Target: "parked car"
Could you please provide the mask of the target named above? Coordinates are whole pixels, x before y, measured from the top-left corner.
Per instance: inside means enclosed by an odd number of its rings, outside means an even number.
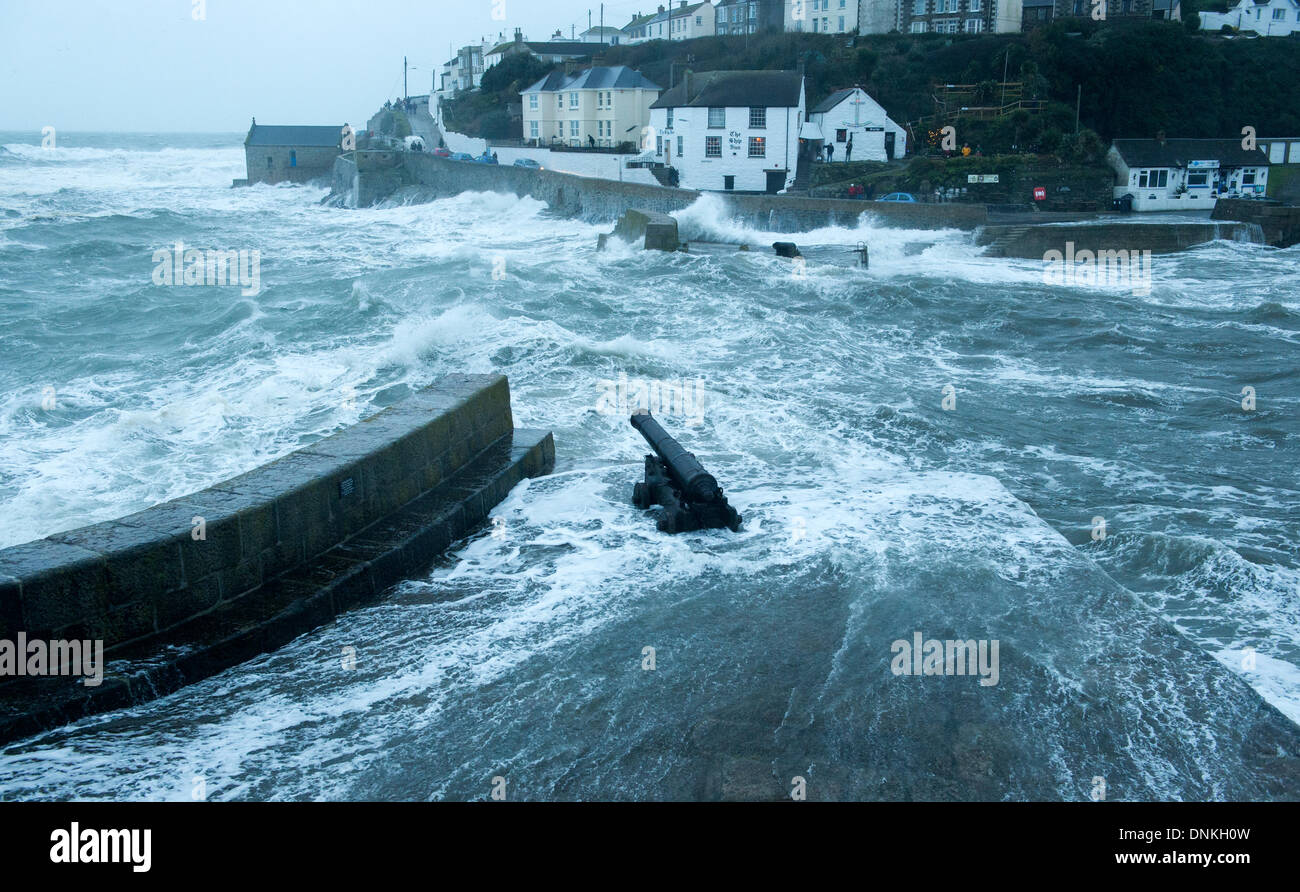
[[[894,202],[917,203],[918,199],[913,195],[909,193],[899,192],[893,192],[875,200],[881,202]]]
[[[461,152],[451,153],[450,160],[454,161],[471,162],[475,161],[474,157],[468,153]]]
[[[433,154],[438,157],[443,158],[450,158],[452,154],[448,148],[440,147],[434,150]]]
[[[521,158],[514,161],[513,166],[538,170],[542,169],[542,165],[534,159],[530,158]]]
[[[486,153],[472,160],[478,163],[494,165],[498,164],[498,160],[493,154]]]

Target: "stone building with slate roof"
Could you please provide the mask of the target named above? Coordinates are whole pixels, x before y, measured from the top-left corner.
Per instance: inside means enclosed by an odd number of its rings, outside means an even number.
[[[283,182],[303,182],[331,175],[335,159],[342,153],[345,125],[333,126],[281,126],[259,125],[254,118],[245,141],[247,177],[249,183],[261,182],[273,184]]]

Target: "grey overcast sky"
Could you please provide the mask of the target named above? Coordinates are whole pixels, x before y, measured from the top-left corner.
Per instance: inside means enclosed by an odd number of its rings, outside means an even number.
[[[36,130],[48,125],[64,131],[227,132],[246,130],[252,115],[264,123],[297,124],[363,123],[385,99],[402,94],[402,55],[409,56],[411,95],[429,92],[434,69],[452,57],[452,48],[522,27],[529,39],[547,39],[559,28],[567,36],[599,20],[600,3],[585,0],[0,0],[0,130]],[[654,11],[662,0],[614,0],[605,4],[605,24],[624,26],[638,10]]]

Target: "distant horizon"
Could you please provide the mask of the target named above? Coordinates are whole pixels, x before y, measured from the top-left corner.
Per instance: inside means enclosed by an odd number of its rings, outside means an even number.
[[[230,133],[246,130],[252,116],[275,124],[362,124],[389,100],[403,95],[403,58],[409,59],[407,92],[412,96],[431,93],[437,73],[456,48],[495,34],[512,34],[517,27],[530,36],[584,30],[590,7],[595,25],[601,4],[592,0],[482,0],[470,3],[426,3],[404,0],[140,0],[106,7],[92,0],[6,0],[0,7],[0,32],[9,36],[0,67],[0,132],[23,133],[54,127],[59,133]],[[628,21],[641,0],[616,0],[604,3],[606,25]]]

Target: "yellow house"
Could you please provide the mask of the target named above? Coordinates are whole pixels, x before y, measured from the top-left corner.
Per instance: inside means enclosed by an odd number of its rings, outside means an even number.
[[[614,148],[625,142],[640,143],[642,129],[649,124],[651,104],[658,98],[662,88],[627,66],[591,67],[575,74],[554,72],[521,92],[523,119],[523,140],[541,147],[559,144],[572,147],[595,147]]]

